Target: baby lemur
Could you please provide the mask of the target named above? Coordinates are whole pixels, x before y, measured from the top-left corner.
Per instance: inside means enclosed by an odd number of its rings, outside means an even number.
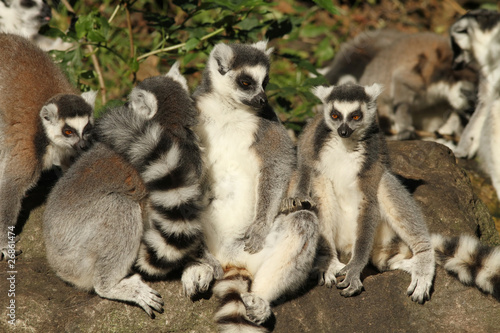
[[[314,213],[303,209],[287,213],[280,213],[281,202],[288,197],[289,180],[296,165],[294,146],[285,129],[268,103],[265,89],[269,79],[270,57],[272,49],[266,49],[267,42],[262,41],[254,44],[217,44],[211,52],[201,83],[194,95],[200,114],[200,122],[197,131],[205,148],[206,163],[208,171],[206,187],[210,197],[210,204],[203,214],[205,239],[209,250],[220,262],[225,272],[224,278],[214,286],[214,294],[221,299],[221,305],[215,317],[221,331],[232,332],[241,330],[262,332],[268,330],[264,324],[271,315],[270,304],[286,293],[296,291],[307,277],[311,268],[317,241],[317,219]]]
[[[56,167],[66,170],[83,149],[88,148],[93,121],[93,110],[96,92],[88,92],[81,94],[71,85],[63,73],[42,50],[23,37],[10,34],[0,33],[0,186],[0,261],[7,255],[7,230],[16,225],[23,198],[28,190],[36,185],[43,171]]]
[[[407,291],[413,301],[422,303],[429,299],[435,271],[435,248],[438,261],[447,270],[457,274],[463,283],[475,283],[480,289],[494,294],[499,292],[500,252],[496,249],[484,248],[467,236],[451,239],[436,235],[430,236],[422,214],[416,202],[391,171],[385,139],[376,120],[376,100],[382,88],[377,83],[369,86],[347,84],[338,86],[318,87],[312,91],[323,103],[324,109],[304,130],[298,142],[299,174],[296,191],[298,197],[312,197],[316,200],[322,240],[319,251],[318,266],[321,283],[330,287],[336,283],[336,276],[346,276],[336,287],[343,289],[340,294],[347,297],[360,293],[363,286],[359,276],[369,260],[380,270],[401,269],[411,274],[411,283]],[[338,252],[352,255],[346,266],[338,260]],[[470,261],[469,253],[475,253],[480,248],[482,253]]]
[[[188,296],[207,290],[213,279],[223,276],[221,267],[204,249],[200,213],[204,205],[200,182],[203,175],[203,165],[198,141],[191,128],[197,122],[197,111],[188,93],[187,84],[175,64],[167,75],[149,78],[140,83],[130,94],[128,105],[108,112],[96,125],[96,134],[100,143],[82,157],[56,185],[49,197],[44,216],[44,231],[48,262],[62,279],[84,290],[93,290],[102,297],[136,303],[153,317],[153,310],[162,312],[163,303],[158,293],[145,284],[134,270],[151,277],[163,277],[174,269],[186,267],[182,276],[184,291]]]

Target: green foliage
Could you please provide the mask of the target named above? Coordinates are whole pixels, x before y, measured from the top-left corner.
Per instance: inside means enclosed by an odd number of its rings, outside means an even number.
[[[272,105],[285,123],[290,127],[298,130],[305,120],[312,115],[312,107],[318,102],[310,92],[310,87],[326,83],[323,77],[316,72],[317,66],[333,57],[333,32],[316,20],[315,13],[326,10],[330,16],[338,12],[330,0],[313,0],[317,5],[288,0],[275,3],[261,0],[175,0],[168,2],[140,0],[104,1],[100,3],[88,0],[76,0],[74,15],[60,3],[58,10],[67,26],[46,28],[42,33],[52,37],[60,37],[74,45],[66,51],[52,51],[53,56],[59,61],[71,80],[82,90],[101,90],[101,101],[97,104],[100,110],[122,101],[141,77],[141,70],[148,69],[165,73],[174,61],[181,60],[182,69],[193,89],[199,81],[208,55],[215,43],[224,42],[250,43],[266,38],[275,49],[268,93]],[[309,40],[307,50],[302,47],[304,38]],[[152,57],[157,59],[157,64],[151,64],[147,59]],[[286,13],[279,9],[284,6],[288,9]],[[71,17],[75,24],[68,24]],[[310,77],[311,73],[319,76],[315,78]]]

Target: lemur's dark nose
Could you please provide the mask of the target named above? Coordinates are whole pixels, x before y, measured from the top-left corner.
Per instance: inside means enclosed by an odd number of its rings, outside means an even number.
[[[259,102],[261,106],[264,106],[267,102],[267,98],[266,96],[262,97],[263,96],[259,97]]]
[[[353,131],[348,125],[344,123],[339,127],[337,131],[340,137],[344,138],[348,138],[353,132]]]
[[[78,152],[82,152],[87,150],[89,149],[91,145],[91,142],[92,141],[81,138],[77,144],[76,142],[75,148]]]

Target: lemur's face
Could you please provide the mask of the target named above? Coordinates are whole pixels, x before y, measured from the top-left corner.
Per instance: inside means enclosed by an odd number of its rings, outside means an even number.
[[[245,67],[239,70],[233,71],[230,76],[231,77],[235,98],[241,102],[241,103],[256,109],[259,109],[263,107],[267,104],[267,96],[265,92],[265,89],[269,81],[269,77],[266,69],[262,66],[256,66],[252,67]]]
[[[50,101],[44,106],[40,112],[40,118],[41,118],[45,133],[52,144],[59,148],[71,148],[79,152],[86,149],[90,146],[91,135],[94,121],[93,116],[93,101],[91,106],[84,98],[77,95],[60,95]]]
[[[326,87],[322,86],[316,87],[312,91],[323,103],[324,108],[323,110],[326,125],[333,131],[337,133],[341,138],[346,139],[352,137],[358,139],[362,136],[364,131],[375,121],[377,111],[376,104],[376,99],[383,89],[378,83],[371,86],[363,86],[352,84],[345,84],[343,85]]]
[[[260,109],[267,104],[267,97],[265,90],[269,80],[269,76],[265,67],[260,65],[254,66],[244,66],[235,70],[232,69],[220,76],[215,83],[214,86],[221,94],[228,97],[234,102],[256,109]]]
[[[336,131],[341,138],[349,138],[353,133],[361,128],[364,128],[367,121],[366,116],[367,112],[368,112],[366,103],[357,101],[350,102],[342,101],[330,101],[325,107],[324,111],[327,124],[332,130]]]
[[[11,2],[11,8],[17,11],[17,15],[26,23],[30,22],[33,24],[39,24],[40,26],[46,24],[50,21],[51,17],[51,10],[45,1],[41,0],[15,0]]]
[[[269,81],[269,72],[270,62],[269,57],[272,49],[266,49],[267,42],[259,42],[251,45],[239,44],[227,45],[218,43],[212,52],[209,60],[210,76],[213,90],[231,103],[238,107],[247,108],[258,110],[267,105],[267,97],[265,89]]]

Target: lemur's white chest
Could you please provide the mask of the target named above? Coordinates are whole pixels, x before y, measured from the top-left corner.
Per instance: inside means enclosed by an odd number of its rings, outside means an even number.
[[[236,239],[241,238],[250,224],[254,221],[257,196],[258,179],[260,170],[260,162],[251,147],[255,140],[255,136],[258,126],[258,117],[244,110],[233,109],[216,100],[206,99],[198,102],[198,107],[201,111],[200,122],[200,136],[206,151],[206,163],[211,181],[211,201],[206,221],[207,225],[206,234],[208,246],[213,253],[231,251]]]
[[[321,228],[330,230],[327,234],[333,233],[337,249],[347,253],[351,252],[355,237],[358,217],[363,196],[362,192],[360,191],[358,175],[361,169],[363,161],[362,152],[352,150],[345,146],[340,138],[334,137],[325,146],[320,153],[319,160],[316,167],[322,177],[316,178],[315,189],[321,189],[326,193],[315,193],[315,195],[319,195],[324,197],[319,204],[327,206],[320,209],[320,218]]]
[[[77,155],[74,149],[70,147],[59,147],[55,145],[49,144],[43,157],[43,167],[42,165],[43,170],[47,170],[55,166],[61,167],[64,171],[68,169],[71,164],[71,158]]]

